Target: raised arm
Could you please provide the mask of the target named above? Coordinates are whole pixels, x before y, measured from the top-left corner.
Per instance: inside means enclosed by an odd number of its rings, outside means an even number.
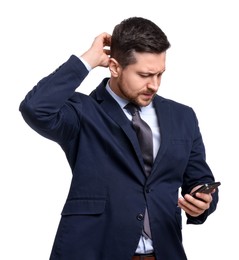
[[[80,111],[73,110],[71,103],[73,98],[77,96],[77,102],[80,102],[81,96],[75,94],[75,91],[79,86],[88,74],[89,72],[82,61],[76,56],[72,55],[68,60],[52,73],[38,82],[38,83],[26,96],[20,105],[20,110],[25,120],[29,125],[32,128],[42,135],[53,140],[57,141],[61,140],[61,136],[58,136],[63,133],[60,129],[64,129],[64,135],[67,136],[72,136],[72,131],[77,131],[76,127],[79,127],[79,115]],[[109,58],[109,49],[104,49],[110,46],[110,42],[111,36],[105,32],[95,38],[91,46],[81,57],[87,63],[93,68],[100,66],[107,67]]]

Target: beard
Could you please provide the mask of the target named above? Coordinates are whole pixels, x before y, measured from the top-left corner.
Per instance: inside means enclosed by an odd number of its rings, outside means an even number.
[[[156,94],[155,92],[149,89],[138,91],[132,91],[129,87],[128,89],[127,84],[121,76],[118,80],[117,85],[118,95],[123,98],[141,107],[143,107],[149,105],[152,101],[154,97]],[[144,94],[146,94],[147,92],[148,96]]]

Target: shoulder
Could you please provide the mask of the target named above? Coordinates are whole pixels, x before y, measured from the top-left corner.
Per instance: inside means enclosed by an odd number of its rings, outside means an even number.
[[[158,104],[162,103],[160,104],[164,104],[168,106],[169,106],[174,109],[185,110],[191,110],[192,112],[193,108],[188,105],[184,104],[174,100],[167,98],[157,95],[156,95],[154,100],[154,104],[158,105]]]
[[[162,116],[162,113],[165,114],[170,117],[176,119],[183,121],[186,120],[193,122],[197,122],[197,116],[193,108],[185,104],[178,102],[174,100],[162,97],[163,96],[156,95],[154,100],[153,103],[157,113]]]

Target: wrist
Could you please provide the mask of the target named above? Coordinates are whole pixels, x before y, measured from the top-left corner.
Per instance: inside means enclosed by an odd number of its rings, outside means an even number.
[[[78,57],[85,66],[89,72],[90,71],[92,70],[92,67],[89,63],[83,56],[83,55],[79,57]]]

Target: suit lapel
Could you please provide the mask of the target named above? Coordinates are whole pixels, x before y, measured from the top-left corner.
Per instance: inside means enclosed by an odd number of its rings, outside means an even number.
[[[154,162],[152,173],[156,170],[161,160],[165,153],[167,148],[170,141],[171,131],[171,126],[170,122],[171,118],[170,104],[166,100],[159,96],[156,96],[153,102],[155,107],[159,125],[160,129],[160,147]]]
[[[142,169],[144,169],[144,165],[142,156],[137,137],[135,132],[132,127],[130,122],[126,116],[125,115],[118,103],[114,99],[107,91],[105,88],[108,79],[104,79],[100,85],[92,92],[91,96],[92,96],[96,99],[98,103],[100,103],[101,108],[110,116],[115,123],[119,125],[126,135],[131,143],[134,149]]]

